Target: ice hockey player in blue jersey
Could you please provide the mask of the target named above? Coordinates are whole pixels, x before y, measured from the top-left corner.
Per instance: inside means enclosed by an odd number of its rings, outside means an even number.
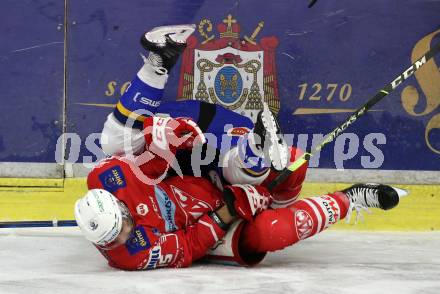
[[[286,167],[289,161],[291,152],[282,137],[278,126],[273,115],[266,104],[259,114],[255,126],[251,119],[217,105],[194,100],[167,102],[162,101],[165,86],[168,78],[168,74],[186,47],[186,40],[194,31],[195,25],[159,26],[146,33],[141,38],[141,44],[149,53],[148,57],[143,57],[144,63],[126,91],[120,98],[113,112],[109,114],[104,125],[101,141],[102,148],[107,155],[130,153],[137,154],[143,152],[145,142],[142,134],[143,122],[147,116],[169,116],[174,118],[183,117],[191,119],[201,130],[206,136],[208,148],[213,148],[217,150],[216,158],[210,163],[202,165],[201,173],[214,179],[219,178],[221,182],[234,183],[261,184],[270,174],[270,170],[279,171]],[[194,162],[188,162],[188,154],[178,158],[185,163],[179,166],[186,167],[191,166],[194,172]]]

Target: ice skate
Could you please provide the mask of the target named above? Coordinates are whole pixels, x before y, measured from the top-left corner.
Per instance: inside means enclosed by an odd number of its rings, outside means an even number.
[[[360,213],[362,209],[369,211],[368,208],[379,208],[383,210],[388,210],[393,208],[398,205],[400,198],[408,195],[408,191],[398,188],[381,184],[368,183],[366,184],[356,184],[342,191],[350,199],[350,205],[346,219],[346,223],[350,221],[352,211],[355,210],[357,213],[356,221],[361,217]]]
[[[289,150],[287,145],[283,137],[279,126],[273,114],[266,103],[263,103],[263,109],[258,114],[253,132],[260,137],[261,144],[257,144],[257,147],[263,150],[265,157],[269,160],[271,164],[274,169],[280,171],[287,167]]]
[[[186,39],[195,31],[195,25],[191,24],[186,25],[177,25],[156,27],[142,35],[141,39],[141,43],[144,48],[150,52],[147,60],[159,71],[165,69],[164,73],[168,73],[176,63],[180,54],[183,52],[186,47]]]

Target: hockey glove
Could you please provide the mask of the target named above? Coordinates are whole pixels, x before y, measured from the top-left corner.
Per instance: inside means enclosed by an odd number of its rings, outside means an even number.
[[[224,200],[228,208],[229,212],[232,216],[237,216],[246,220],[251,221],[255,215],[268,208],[271,203],[272,199],[270,193],[265,187],[261,186],[256,186],[245,184],[247,185],[236,185],[226,186],[223,195]]]
[[[166,151],[170,150],[174,155],[178,149],[190,149],[195,145],[200,143],[203,144],[207,141],[201,130],[194,121],[189,118],[178,117],[174,119],[170,117],[155,117],[147,117],[144,122],[144,132],[147,145],[149,150],[157,148]]]

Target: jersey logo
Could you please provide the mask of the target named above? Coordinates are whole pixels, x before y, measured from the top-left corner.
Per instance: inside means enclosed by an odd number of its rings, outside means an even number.
[[[306,211],[302,210],[298,210],[295,214],[295,219],[297,235],[300,240],[304,239],[310,236],[312,232],[313,226],[313,220],[309,214]]]
[[[99,180],[100,180],[102,184],[104,189],[112,193],[116,191],[121,188],[126,187],[126,183],[125,178],[120,166],[116,166],[106,170],[100,174],[99,175]]]
[[[152,248],[149,253],[150,254],[145,269],[147,269],[147,270],[156,268],[161,256],[161,248],[160,246],[156,246]]]
[[[143,203],[140,203],[136,208],[137,215],[138,214],[142,216],[145,216],[149,211],[149,209],[147,205]]]
[[[143,227],[141,226],[137,226],[130,237],[126,242],[125,245],[130,255],[133,255],[143,250],[148,250],[151,246],[151,244],[149,239]]]
[[[175,197],[179,202],[182,208],[189,212],[194,219],[198,219],[199,218],[205,213],[208,211],[211,211],[215,209],[208,203],[204,201],[194,197],[184,191],[181,190],[176,187],[171,185],[171,188],[173,193]]]
[[[228,129],[227,134],[230,136],[242,136],[250,132],[250,129],[245,127],[235,127]]]
[[[160,186],[156,186],[154,187],[155,191],[155,195],[158,203],[162,218],[164,219],[165,223],[165,228],[166,232],[172,232],[177,230],[178,228],[175,222],[175,217],[176,207],[164,190],[159,187]]]
[[[160,245],[157,245],[150,249],[149,254],[148,260],[146,260],[146,263],[143,268],[149,270],[154,269],[158,267],[164,267],[170,265],[174,257],[174,254],[168,254],[162,255],[162,250]]]
[[[326,228],[330,225],[335,224],[340,218],[340,211],[339,206],[335,200],[331,197],[327,196],[321,196],[323,197],[318,197],[318,203],[321,204],[321,207],[325,207],[325,212],[327,212],[328,218],[328,222],[325,227]]]

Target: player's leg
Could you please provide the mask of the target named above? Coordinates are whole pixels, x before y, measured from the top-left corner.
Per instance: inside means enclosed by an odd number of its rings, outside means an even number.
[[[245,224],[240,242],[241,249],[252,252],[263,252],[280,250],[299,241],[315,235],[340,220],[350,215],[352,210],[356,210],[365,209],[369,207],[374,207],[386,210],[393,208],[398,204],[400,197],[407,195],[406,191],[388,186],[384,185],[370,184],[359,184],[342,191],[322,196],[303,199],[296,202],[286,208],[279,208],[265,211],[256,217],[254,222]]]
[[[151,113],[143,116],[154,114],[159,106],[163,95],[165,85],[168,78],[168,74],[176,63],[180,55],[186,47],[186,40],[193,32],[196,26],[192,25],[177,25],[171,26],[157,27],[146,33],[141,38],[141,43],[144,49],[149,51],[149,57],[144,59],[144,64],[137,74],[124,94],[120,99],[114,112],[115,117],[122,123],[126,123],[125,122],[129,113],[146,110]],[[142,128],[142,123],[136,123],[138,128]]]
[[[168,73],[175,64],[180,54],[186,48],[186,40],[194,30],[194,25],[179,25],[175,26],[157,27],[146,33],[141,38],[142,47],[150,52],[148,58],[144,57],[144,64],[130,84],[126,91],[120,98],[113,112],[108,117],[104,125],[101,140],[103,151],[107,154],[125,153],[124,142],[124,137],[127,142],[127,147],[132,147],[135,154],[142,150],[144,145],[144,140],[141,131],[144,117],[155,113],[161,102],[166,82],[168,78]]]
[[[235,145],[224,153],[221,164],[223,177],[230,183],[251,184],[261,184],[269,175],[271,167],[278,172],[287,166],[289,159],[289,149],[282,135],[279,127],[273,115],[265,102],[263,110],[259,112],[256,122],[252,130],[246,134],[238,136]]]
[[[305,163],[289,175],[286,179],[271,190],[273,200],[271,206],[273,208],[277,208],[286,207],[292,204],[297,200],[302,189],[303,184],[307,173],[308,167],[308,163]],[[302,150],[291,145],[290,150],[290,162],[293,162],[303,154]],[[261,185],[268,187],[273,180],[280,174],[272,169],[269,175]]]

